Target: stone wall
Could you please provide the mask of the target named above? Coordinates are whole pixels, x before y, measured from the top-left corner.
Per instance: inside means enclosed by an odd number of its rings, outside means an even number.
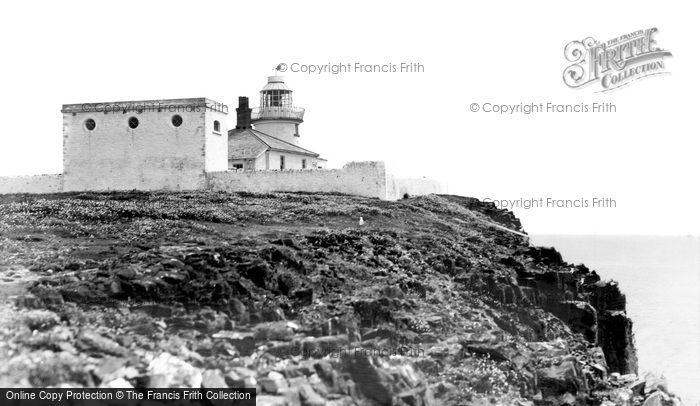
[[[58,173],[53,175],[16,176],[0,177],[0,194],[31,193],[29,194],[52,193],[62,192],[63,188],[63,177]]]
[[[384,162],[352,162],[345,165],[340,169],[316,170],[255,171],[228,171],[207,173],[208,187],[213,190],[234,191],[244,191],[260,193],[279,191],[328,192],[335,192],[384,199],[395,197],[387,195],[387,176]]]
[[[388,175],[387,181],[388,197],[391,200],[399,199],[406,195],[411,196],[418,196],[432,194],[438,194],[445,193],[445,189],[441,183],[435,180],[423,178],[395,178],[391,175]]]
[[[243,191],[257,193],[264,193],[277,191],[300,192],[332,192],[391,200],[399,199],[405,194],[413,196],[444,192],[438,182],[426,179],[396,179],[386,172],[384,162],[350,162],[341,169],[317,169],[276,171],[272,170],[255,171],[233,170],[202,173],[203,180],[199,186],[191,189],[201,189],[205,188],[233,192]],[[67,177],[63,175],[38,175],[32,176],[0,177],[0,194],[27,193],[54,193],[75,190],[75,186],[69,189],[64,186]],[[151,190],[172,189],[165,184],[159,188],[154,186]],[[111,185],[103,189],[121,190]],[[97,189],[81,188],[80,190],[101,190]],[[110,181],[107,177],[105,185]]]

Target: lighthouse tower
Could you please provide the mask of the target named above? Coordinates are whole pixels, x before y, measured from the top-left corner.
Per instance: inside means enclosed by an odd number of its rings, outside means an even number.
[[[282,76],[268,76],[268,82],[260,92],[260,107],[253,109],[251,116],[251,122],[255,125],[255,129],[259,131],[293,144],[298,146],[299,132],[299,126],[303,121],[304,109],[293,105],[292,92],[286,85]]]

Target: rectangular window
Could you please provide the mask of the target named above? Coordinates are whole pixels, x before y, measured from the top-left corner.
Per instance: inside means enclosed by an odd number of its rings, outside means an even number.
[[[285,168],[285,156],[281,155],[283,156],[280,156],[280,170],[284,170]]]
[[[232,167],[232,169],[243,169],[243,164],[233,164]]]
[[[306,159],[302,159],[302,169],[306,169],[307,167],[306,163]]]

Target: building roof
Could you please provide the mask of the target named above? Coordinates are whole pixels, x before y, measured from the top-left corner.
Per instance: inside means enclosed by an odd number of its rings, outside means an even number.
[[[238,150],[233,150],[229,157],[231,159],[240,159],[255,158],[266,150],[270,150],[297,154],[311,156],[318,158],[319,154],[295,145],[275,137],[253,129],[247,129],[243,130],[233,130],[235,135],[247,133],[258,139],[262,143],[266,146],[263,150],[249,151],[256,156],[245,156]]]
[[[91,103],[63,104],[61,113],[88,113],[103,112],[107,113],[120,112],[140,112],[144,111],[151,112],[155,111],[178,112],[207,111],[216,111],[221,113],[228,114],[228,106],[207,98],[201,97],[197,98],[162,99],[148,100],[119,101]]]
[[[282,76],[268,76],[268,83],[262,88],[261,92],[272,90],[282,90],[292,92],[286,85]]]

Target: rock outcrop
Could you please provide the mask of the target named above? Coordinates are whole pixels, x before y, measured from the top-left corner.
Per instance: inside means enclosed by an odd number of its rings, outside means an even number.
[[[392,202],[343,195],[280,193],[264,195],[195,192],[187,193],[92,193],[43,196],[3,196],[0,200],[0,298],[5,298],[0,325],[0,381],[5,387],[65,385],[116,387],[257,387],[259,405],[417,405],[510,404],[514,405],[671,404],[677,401],[662,380],[638,377],[632,323],[625,313],[625,298],[614,282],[606,281],[585,266],[566,263],[555,249],[530,246],[519,221],[511,213],[474,199],[454,196],[428,196]]]

